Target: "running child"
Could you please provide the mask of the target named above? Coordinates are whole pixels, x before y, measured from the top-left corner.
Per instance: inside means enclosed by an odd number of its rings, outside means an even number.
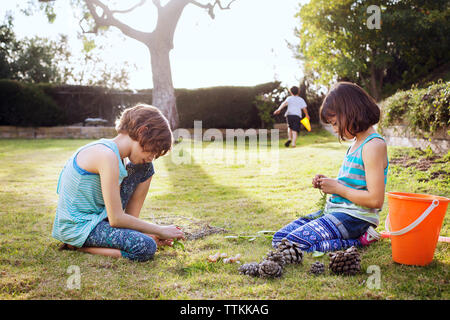
[[[300,121],[303,117],[303,111],[306,118],[310,119],[307,109],[306,103],[299,95],[300,91],[298,87],[294,86],[289,90],[291,96],[287,97],[285,101],[274,111],[273,115],[278,115],[283,108],[287,107],[285,114],[288,126],[288,141],[284,144],[287,148],[290,144],[294,149],[296,146],[296,142],[298,135],[300,131]]]

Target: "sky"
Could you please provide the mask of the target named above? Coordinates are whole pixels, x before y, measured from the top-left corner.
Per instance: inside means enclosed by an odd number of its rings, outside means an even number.
[[[293,52],[286,43],[299,44],[294,34],[294,28],[299,26],[299,22],[295,15],[298,11],[299,3],[303,3],[307,0],[236,0],[231,6],[231,10],[220,10],[216,8],[216,17],[212,20],[206,11],[191,4],[186,7],[179,21],[174,38],[174,48],[170,54],[174,87],[190,89],[217,86],[251,86],[276,80],[287,86],[297,85],[302,76],[301,62],[295,59]],[[76,35],[80,29],[78,21],[74,16],[68,0],[57,0],[57,19],[50,25],[42,11],[26,17],[16,9],[17,4],[23,4],[26,0],[2,1],[2,2],[0,16],[2,20],[7,10],[16,10],[14,14],[14,30],[19,38],[37,35],[54,39],[61,33],[69,36],[71,48],[80,48],[81,44]],[[149,52],[145,46],[137,41],[120,35],[120,31],[114,31],[104,40],[109,46],[102,54],[102,59],[114,65],[127,61],[138,69],[130,75],[130,88],[135,89],[152,88],[152,81]],[[156,11],[150,0],[147,5],[142,6],[129,16],[116,16],[136,29],[144,31],[152,31],[156,22]],[[120,0],[121,8],[127,8],[138,2],[137,0]],[[206,4],[206,0],[198,1]]]

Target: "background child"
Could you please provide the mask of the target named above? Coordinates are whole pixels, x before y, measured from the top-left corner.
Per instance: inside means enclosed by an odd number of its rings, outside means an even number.
[[[68,161],[60,175],[57,190],[59,197],[53,228],[52,236],[65,244],[61,248],[76,249],[80,251],[114,257],[124,257],[132,260],[145,261],[153,257],[158,245],[170,245],[173,239],[185,238],[183,232],[176,226],[159,226],[139,219],[140,212],[149,189],[151,178],[154,173],[152,161],[165,154],[170,150],[172,143],[172,134],[167,120],[157,108],[145,105],[140,105],[125,110],[116,124],[117,136],[113,139],[102,139],[91,143],[78,149]],[[125,168],[123,160],[126,158],[130,161]]]
[[[287,97],[286,99],[273,114],[278,115],[281,111],[281,110],[287,106],[287,110],[285,114],[287,119],[288,127],[288,140],[285,144],[286,148],[292,143],[292,147],[296,147],[296,142],[298,134],[300,131],[300,121],[302,118],[302,111],[304,112],[306,117],[310,119],[307,109],[306,103],[299,95],[299,87],[293,86],[289,91],[291,96]]]
[[[339,172],[337,179],[332,179],[318,173],[312,180],[313,187],[318,188],[329,195],[325,209],[304,217],[300,218],[285,226],[274,235],[272,244],[276,247],[283,237],[300,244],[304,251],[331,251],[343,249],[354,245],[358,246],[367,245],[378,239],[378,233],[373,229],[379,225],[379,214],[384,202],[384,195],[388,169],[387,147],[383,138],[377,133],[373,127],[380,119],[380,111],[374,100],[361,88],[356,84],[345,82],[341,82],[336,84],[326,96],[320,110],[320,117],[323,122],[331,124],[340,139],[354,139],[354,143],[349,148]]]

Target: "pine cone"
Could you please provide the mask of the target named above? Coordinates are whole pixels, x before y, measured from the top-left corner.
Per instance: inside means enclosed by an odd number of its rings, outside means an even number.
[[[309,273],[316,275],[324,273],[325,270],[324,265],[324,264],[318,261],[315,262],[315,263],[311,265],[311,267],[309,271]]]
[[[243,264],[243,265],[239,267],[238,271],[242,274],[258,277],[256,276],[259,276],[259,263],[255,262],[250,262],[252,263]]]
[[[286,263],[283,254],[277,250],[275,251],[269,251],[266,256],[264,260],[269,260],[278,263],[279,265],[283,267],[285,264]]]
[[[361,262],[360,256],[358,252],[356,247],[354,246],[344,251],[338,251],[330,254],[330,262],[329,267],[332,272],[336,274],[353,275],[361,271],[360,260]]]
[[[277,251],[281,253],[283,256],[285,263],[302,263],[303,257],[303,252],[300,248],[298,244],[291,242],[285,238],[283,238],[277,248]]]
[[[271,278],[280,277],[282,274],[282,267],[277,263],[273,261],[267,260],[263,260],[259,265],[259,275],[262,277],[267,278]]]

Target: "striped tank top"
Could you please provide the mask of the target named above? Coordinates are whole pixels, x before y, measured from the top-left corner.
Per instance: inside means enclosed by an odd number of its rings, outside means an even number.
[[[384,139],[379,133],[373,133],[367,137],[359,147],[354,151],[350,153],[349,152],[352,147],[351,145],[347,151],[347,152],[337,178],[338,182],[348,187],[359,190],[367,190],[367,185],[366,181],[364,163],[362,157],[362,151],[365,144],[371,140],[377,138],[384,140]],[[368,208],[357,205],[349,200],[336,194],[332,194],[327,201],[324,214],[335,212],[342,212],[352,216],[369,222],[378,227],[379,222],[379,213],[382,209],[372,208]],[[384,171],[384,182],[386,186],[389,161]]]
[[[52,236],[56,239],[68,244],[78,247],[82,247],[91,231],[96,227],[98,223],[107,217],[107,214],[101,189],[100,176],[97,174],[89,172],[78,166],[77,161],[77,155],[83,149],[96,144],[102,144],[114,151],[118,158],[119,162],[119,185],[127,175],[127,171],[122,161],[117,145],[111,139],[100,139],[84,146],[78,149],[67,162],[60,174],[57,188],[57,192],[59,196],[52,232]]]

